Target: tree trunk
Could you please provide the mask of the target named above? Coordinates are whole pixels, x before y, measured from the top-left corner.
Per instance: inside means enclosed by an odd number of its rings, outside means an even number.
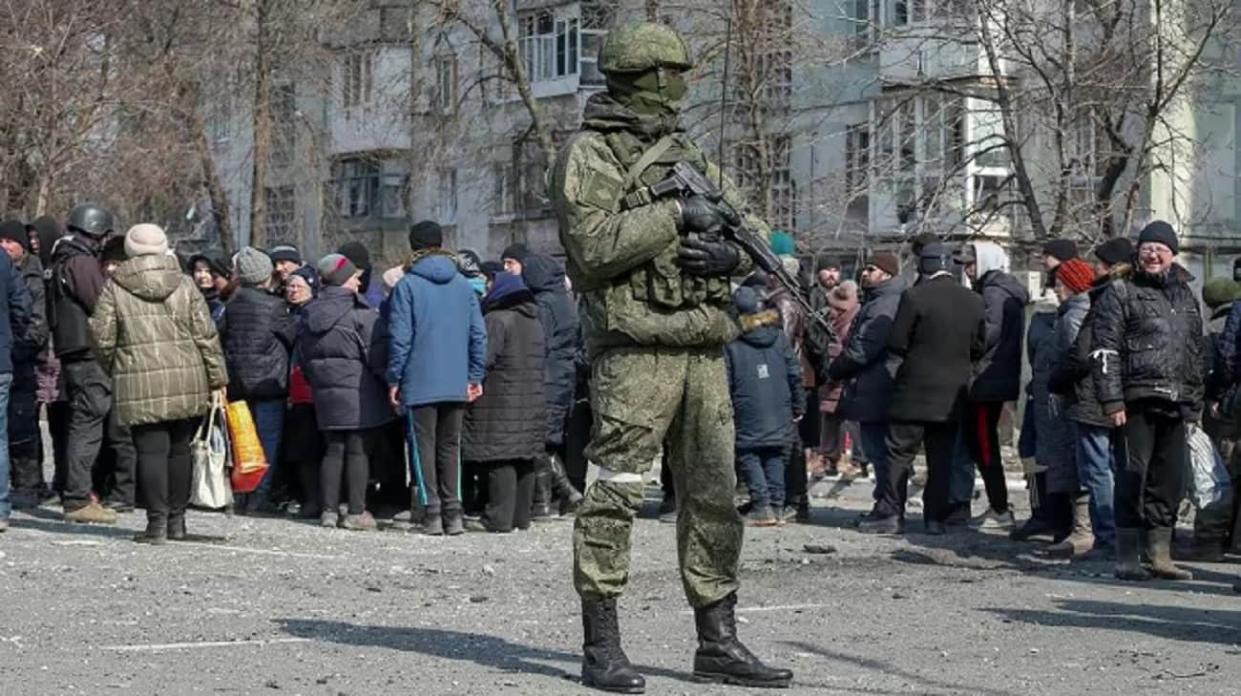
[[[524,63],[521,60],[515,40],[512,35],[511,17],[508,0],[493,0],[493,4],[502,34],[504,58],[513,77],[520,96],[531,118],[532,127],[544,156],[544,163],[549,166],[555,160],[556,148],[550,131],[543,117],[541,105],[533,94]]]
[[[265,243],[266,193],[271,143],[271,95],[270,91],[271,61],[268,32],[271,0],[255,0],[257,30],[254,79],[253,130],[250,227],[249,245],[261,249]]]

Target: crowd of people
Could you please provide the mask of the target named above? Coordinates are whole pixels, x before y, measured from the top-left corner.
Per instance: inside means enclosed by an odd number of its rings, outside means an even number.
[[[421,533],[510,532],[543,518],[571,515],[582,499],[592,416],[588,358],[582,345],[577,306],[561,260],[514,243],[492,262],[467,249],[448,250],[439,224],[425,220],[410,227],[408,260],[381,273],[357,241],[309,264],[294,245],[178,257],[161,228],[142,223],[117,236],[108,210],[88,203],[71,210],[64,229],[51,217],[0,225],[0,398],[8,473],[0,484],[0,528],[6,527],[10,503],[35,506],[58,496],[68,522],[109,524],[138,505],[148,513],[144,544],[184,538],[191,474],[190,446],[213,399],[246,402],[270,468],[255,491],[236,497],[233,513],[301,516],[326,527],[374,530],[377,518],[405,520]],[[1135,240],[1111,239],[1081,258],[1070,240],[1053,240],[1042,250],[1043,282],[1030,289],[1012,273],[1007,251],[988,240],[952,246],[929,234],[916,237],[903,254],[878,249],[865,255],[852,281],[839,259],[816,258],[805,305],[775,278],[756,270],[736,283],[732,298],[740,333],[723,350],[735,425],[740,511],[754,527],[810,520],[808,485],[829,475],[874,476],[874,506],[854,523],[861,533],[902,534],[915,457],[925,451],[922,532],[938,536],[957,526],[1006,529],[1015,540],[1047,539],[1050,557],[1114,560],[1120,579],[1190,578],[1173,560],[1173,531],[1185,499],[1197,506],[1192,543],[1177,553],[1212,562],[1241,546],[1234,482],[1241,366],[1241,285],[1233,278],[1207,279],[1199,308],[1171,226],[1154,221]],[[1020,412],[1020,467],[1028,482],[1032,514],[1018,526],[1009,497],[1001,423]],[[778,232],[771,242],[791,276],[802,270],[791,239]],[[665,477],[661,519],[676,520],[677,497],[672,477]],[[42,414],[52,437],[53,481],[44,481]],[[986,509],[972,515],[975,474],[982,479]]]

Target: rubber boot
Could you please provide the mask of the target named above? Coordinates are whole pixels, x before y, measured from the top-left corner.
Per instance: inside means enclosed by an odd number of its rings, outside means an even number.
[[[556,498],[559,502],[559,511],[561,515],[571,514],[576,511],[583,498],[582,494],[572,485],[562,464],[555,455],[548,455],[551,480],[551,486]]]
[[[1172,527],[1158,527],[1147,530],[1147,553],[1151,563],[1151,572],[1156,578],[1187,581],[1193,578],[1192,573],[1182,569],[1173,564],[1171,557],[1171,551]]]
[[[547,457],[542,457],[537,460],[532,508],[530,518],[535,521],[545,520],[550,516],[551,490],[552,476]]]
[[[1092,549],[1095,541],[1089,513],[1088,495],[1078,495],[1073,502],[1073,525],[1072,532],[1062,541],[1047,548],[1048,557],[1070,559],[1083,555]]]
[[[753,687],[785,688],[790,685],[793,675],[790,670],[766,666],[739,641],[736,635],[735,605],[737,597],[734,593],[715,603],[695,610],[695,620],[699,643],[693,662],[693,678],[698,681]]]
[[[639,694],[645,691],[645,680],[631,665],[621,646],[616,603],[615,599],[589,599],[582,597],[581,604],[584,636],[582,674],[583,685],[609,692]]]
[[[1118,528],[1116,540],[1117,563],[1115,569],[1115,577],[1122,580],[1133,581],[1146,581],[1151,579],[1151,574],[1141,564],[1142,540],[1142,530],[1135,528]]]

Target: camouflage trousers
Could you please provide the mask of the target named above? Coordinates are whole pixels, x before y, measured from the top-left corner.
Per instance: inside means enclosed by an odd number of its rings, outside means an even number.
[[[665,463],[673,474],[679,512],[676,530],[679,567],[685,594],[693,608],[709,605],[735,592],[743,531],[741,519],[732,502],[736,480],[734,465],[734,424],[722,349],[683,349],[632,347],[608,350],[594,360],[592,391],[594,425],[587,457],[600,467],[600,476],[590,487],[577,511],[574,533],[574,582],[579,595],[598,598],[618,597],[628,580],[632,523],[643,499],[643,476],[668,442],[669,455]]]

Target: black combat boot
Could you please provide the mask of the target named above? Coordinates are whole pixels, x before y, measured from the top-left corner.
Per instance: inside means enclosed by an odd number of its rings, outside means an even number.
[[[581,601],[584,635],[582,677],[583,685],[610,692],[636,694],[645,693],[645,680],[631,665],[621,646],[616,603],[615,599],[588,599],[583,597]]]
[[[730,684],[751,687],[788,688],[793,676],[791,670],[767,667],[740,642],[736,635],[735,606],[737,600],[734,593],[721,600],[702,609],[695,609],[695,620],[699,642],[699,647],[694,656],[693,677],[696,681]]]

